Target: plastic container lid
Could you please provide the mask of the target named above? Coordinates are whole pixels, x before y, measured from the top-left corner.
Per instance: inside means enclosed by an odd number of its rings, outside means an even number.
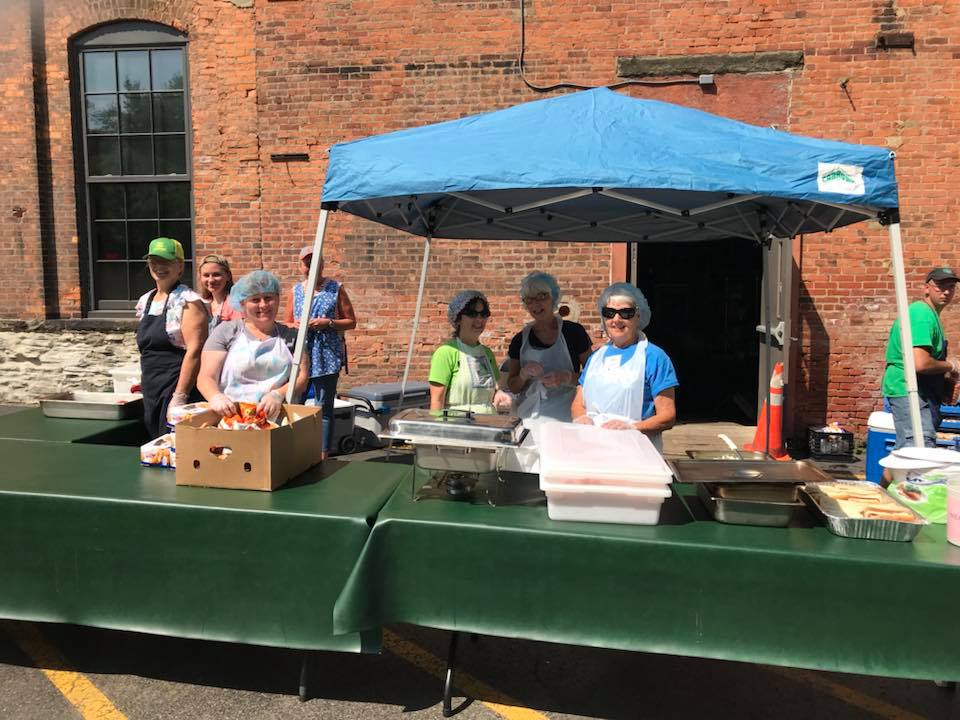
[[[892,470],[924,470],[944,467],[944,463],[902,457],[895,454],[892,454],[878,460],[878,464],[882,467],[888,468]]]
[[[541,488],[546,490],[545,483],[554,485],[571,483],[595,489],[597,485],[605,486],[666,485],[672,481],[672,471],[647,436],[639,432],[627,430],[611,430],[589,425],[555,422],[543,424],[539,429],[537,441],[540,452],[540,470]]]
[[[868,418],[868,427],[872,429],[888,431],[894,432],[895,430],[894,422],[892,413],[881,411],[873,411]]]
[[[549,496],[559,494],[579,494],[604,495],[626,497],[656,498],[663,499],[671,496],[671,489],[664,485],[659,486],[641,485],[632,486],[620,485],[568,484],[560,483],[553,483],[541,478],[541,489]]]
[[[893,451],[893,455],[900,457],[942,464],[960,464],[960,452],[943,448],[911,447],[904,447]]]

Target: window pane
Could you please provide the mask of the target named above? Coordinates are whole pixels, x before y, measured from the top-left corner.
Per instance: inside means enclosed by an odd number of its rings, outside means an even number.
[[[156,221],[131,221],[127,225],[129,253],[131,259],[139,259],[144,257],[147,253],[150,241],[162,234],[158,230]]]
[[[153,68],[153,90],[178,90],[184,88],[183,55],[182,50],[177,49],[169,50],[155,50],[151,52]]]
[[[132,262],[125,268],[129,268],[129,279],[131,291],[130,299],[137,299],[145,293],[155,288],[155,284],[149,273],[145,262]]]
[[[84,76],[84,91],[89,92],[107,92],[116,91],[116,79],[113,52],[84,52],[83,56]]]
[[[88,137],[88,144],[89,174],[93,176],[120,175],[119,141],[117,137]]]
[[[159,218],[190,218],[190,183],[162,183],[158,183],[159,197]]]
[[[132,91],[139,90],[146,91],[150,89],[150,83],[148,51],[144,50],[117,52],[117,65],[120,91]]]
[[[111,133],[117,133],[117,114],[116,95],[94,95],[86,97],[86,116],[87,130],[88,134]]]
[[[184,119],[184,98],[183,93],[175,93],[153,94],[154,122],[156,132],[181,132],[185,130]]]
[[[155,138],[156,160],[156,174],[186,174],[186,167],[185,143],[183,135],[158,136]]]
[[[120,127],[122,133],[143,133],[151,131],[150,94],[120,94]]]
[[[128,300],[127,289],[127,264],[123,262],[96,262],[94,272],[96,298],[100,300]]]
[[[170,237],[179,241],[183,247],[186,259],[192,257],[191,229],[191,225],[190,221],[177,221],[161,220],[159,226],[160,236]]]
[[[121,137],[121,144],[123,159],[123,175],[153,175],[151,137]]]
[[[90,186],[91,209],[93,219],[124,219],[124,202],[123,187],[118,184],[95,184]]]
[[[127,218],[157,218],[157,206],[156,183],[131,183],[126,186],[127,200]]]
[[[123,222],[93,222],[94,257],[98,260],[126,260],[125,226]]]
[[[184,269],[180,279],[181,283],[194,290],[196,286],[193,270],[193,263],[189,260],[184,263]],[[189,253],[187,255],[189,258]]]

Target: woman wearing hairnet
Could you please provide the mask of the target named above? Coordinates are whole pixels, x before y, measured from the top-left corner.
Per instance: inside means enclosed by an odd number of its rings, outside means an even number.
[[[674,425],[676,419],[675,388],[679,385],[672,362],[662,349],[648,341],[642,330],[649,324],[651,312],[645,297],[636,287],[627,283],[615,283],[604,290],[599,299],[598,306],[609,342],[591,355],[582,373],[572,407],[574,422],[599,425],[611,429],[635,429],[645,433],[658,449],[662,450],[661,432]]]
[[[262,270],[256,270],[242,277],[230,290],[230,304],[242,313],[244,319],[222,322],[211,333],[202,351],[198,388],[214,410],[224,417],[237,413],[237,402],[257,403],[257,409],[270,419],[275,418],[280,410],[286,393],[297,335],[297,329],[275,322],[279,307],[280,283],[276,275]],[[309,363],[301,363],[295,386],[295,394],[303,393],[309,380]]]
[[[480,343],[479,339],[485,328],[490,314],[489,305],[483,293],[477,290],[462,290],[450,301],[447,312],[448,320],[453,328],[453,337],[435,350],[432,357],[429,377],[432,411],[447,408],[489,414],[496,413],[498,408],[509,408],[511,400],[507,394],[497,389],[499,373],[492,351]]]
[[[517,415],[525,419],[543,418],[569,422],[571,418],[571,405],[576,389],[580,372],[592,350],[592,341],[581,324],[564,320],[555,312],[561,296],[559,285],[553,275],[535,271],[521,280],[520,296],[533,321],[513,337],[508,350],[507,389],[519,396]]]

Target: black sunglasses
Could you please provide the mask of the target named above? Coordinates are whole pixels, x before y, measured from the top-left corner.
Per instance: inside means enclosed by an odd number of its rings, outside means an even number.
[[[472,309],[464,309],[460,315],[471,318],[481,317],[485,318],[489,318],[491,314],[489,309],[478,310]]]
[[[621,308],[614,308],[608,306],[601,308],[601,314],[604,319],[613,319],[618,313],[623,320],[630,320],[637,314],[637,307]]]

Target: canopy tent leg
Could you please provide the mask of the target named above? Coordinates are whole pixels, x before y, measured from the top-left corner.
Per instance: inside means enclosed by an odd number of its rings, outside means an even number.
[[[897,311],[899,322],[904,371],[907,388],[911,423],[915,447],[924,447],[915,364],[914,360],[912,331],[910,324],[900,225],[897,221],[888,225],[896,297]]]
[[[286,396],[286,400],[288,404],[293,402],[295,381],[298,376],[303,354],[309,320],[309,302],[307,298],[312,296],[308,290],[314,288],[319,270],[319,262],[312,262],[304,288],[305,307],[300,320]],[[313,250],[313,259],[321,258],[323,247],[328,213],[328,209],[322,209],[320,215],[317,226]]]
[[[764,436],[765,440],[764,454],[770,459],[770,430],[772,411],[772,393],[771,386],[772,364],[772,326],[770,291],[770,249],[772,245],[772,239],[768,237],[761,244],[761,253],[764,265],[762,277],[762,290],[764,309],[764,326],[765,339],[763,348],[766,392],[766,406]]]
[[[418,329],[429,259],[432,236],[429,234],[425,236],[423,258],[420,276],[414,316],[401,383],[400,399],[398,404],[402,406],[411,365],[416,335]]]
[[[452,632],[448,651],[447,664],[444,681],[442,703],[442,714],[444,718],[448,718],[460,712],[474,702],[472,698],[465,698],[456,708],[452,708],[453,675],[455,671],[457,649],[459,637],[459,633],[455,631]]]

